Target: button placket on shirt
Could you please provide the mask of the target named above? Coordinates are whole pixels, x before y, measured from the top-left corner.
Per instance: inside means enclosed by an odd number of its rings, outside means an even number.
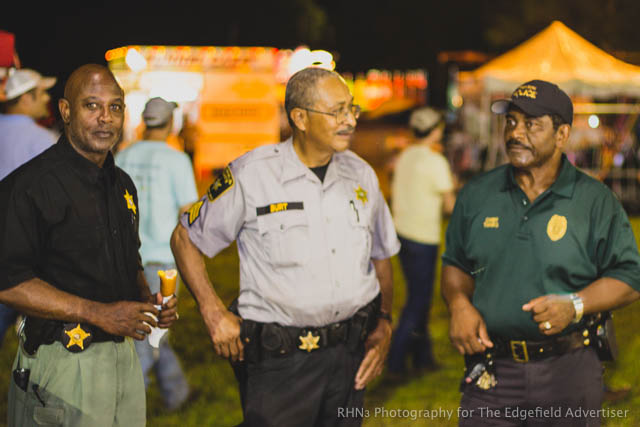
[[[530,239],[531,232],[527,224],[529,220],[530,215],[533,204],[529,201],[527,197],[521,189],[518,189],[514,197],[515,207],[518,213],[519,221],[517,236],[519,239],[526,240]]]
[[[329,276],[333,285],[333,289],[336,293],[341,291],[340,277],[337,276],[338,269],[336,266],[340,252],[337,246],[341,237],[340,232],[336,233],[334,229],[336,225],[336,218],[332,218],[330,213],[336,210],[336,206],[325,206],[327,198],[332,191],[336,191],[335,183],[326,181],[330,176],[329,171],[325,177],[325,181],[320,188],[318,196],[320,201],[319,205],[321,210],[320,215],[324,220],[325,229],[323,233],[326,237],[327,250],[329,251],[329,265],[330,269]],[[333,306],[332,309],[333,315],[337,317],[340,313],[339,307]],[[332,229],[331,225],[335,226]]]

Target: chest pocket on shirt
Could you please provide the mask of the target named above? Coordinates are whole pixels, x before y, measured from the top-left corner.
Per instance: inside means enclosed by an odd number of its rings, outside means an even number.
[[[371,257],[372,243],[372,237],[367,212],[362,207],[358,208],[354,205],[350,205],[347,214],[349,219],[350,249],[351,253],[356,256],[362,271],[366,272],[369,267]]]
[[[268,260],[274,267],[288,267],[304,265],[307,261],[310,253],[309,248],[310,240],[308,220],[304,210],[291,210],[261,215],[257,217],[258,228],[264,243],[265,252]]]

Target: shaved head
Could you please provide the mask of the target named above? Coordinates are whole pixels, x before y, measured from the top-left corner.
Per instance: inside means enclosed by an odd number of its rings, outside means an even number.
[[[94,80],[99,78],[112,80],[115,85],[119,87],[114,75],[107,67],[97,64],[85,64],[74,71],[67,80],[64,91],[64,96],[68,101],[73,102],[79,93],[81,88],[85,85],[90,83],[91,80]]]
[[[99,166],[102,165],[107,155],[122,136],[125,105],[124,101],[125,95],[112,73],[107,67],[96,64],[86,64],[75,70],[68,79],[65,86],[64,97],[60,99],[58,103],[67,138],[76,151]]]

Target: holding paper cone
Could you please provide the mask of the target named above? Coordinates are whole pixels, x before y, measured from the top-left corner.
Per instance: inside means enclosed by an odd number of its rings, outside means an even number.
[[[169,270],[159,270],[158,273],[161,283],[161,293],[163,297],[162,303],[165,304],[174,295],[177,281],[177,269],[171,269]],[[155,348],[158,348],[160,340],[168,330],[166,329],[154,327],[148,337],[150,345]],[[161,307],[159,304],[155,306],[159,311]]]

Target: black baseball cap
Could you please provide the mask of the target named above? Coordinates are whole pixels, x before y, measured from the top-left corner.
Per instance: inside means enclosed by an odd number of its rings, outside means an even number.
[[[491,111],[496,114],[505,114],[512,105],[518,108],[528,115],[535,117],[556,114],[562,118],[562,119],[571,126],[573,117],[573,107],[572,102],[569,96],[555,84],[546,81],[538,80],[533,80],[519,86],[512,94],[510,99],[503,99],[492,102]]]

